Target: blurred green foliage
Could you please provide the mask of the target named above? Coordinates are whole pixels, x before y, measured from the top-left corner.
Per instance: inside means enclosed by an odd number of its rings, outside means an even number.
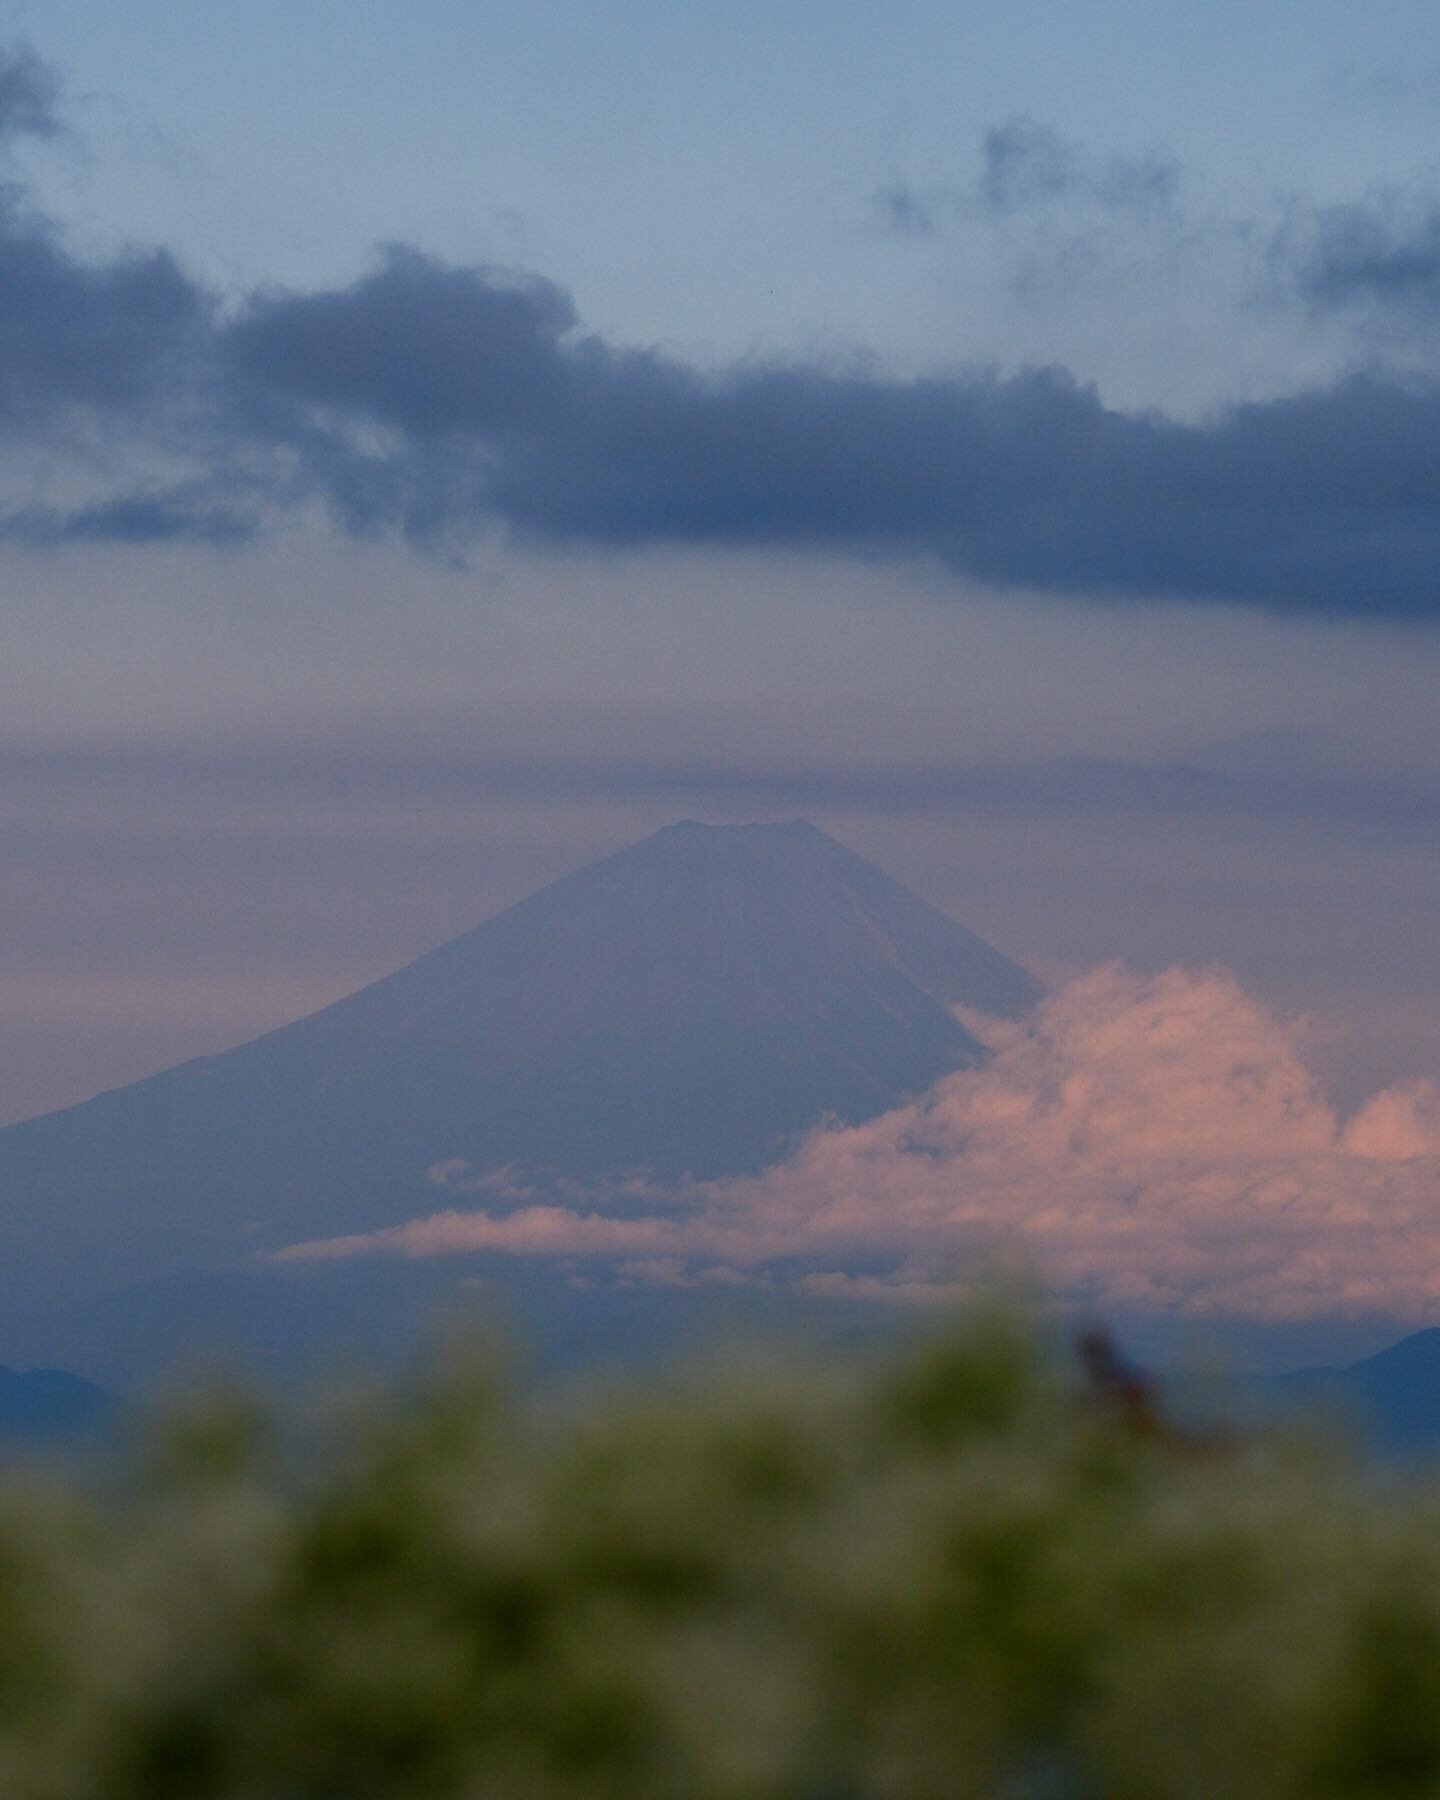
[[[1221,1444],[1151,1427],[1058,1369],[1016,1319],[995,1314],[883,1362],[825,1372],[777,1360],[660,1388],[626,1387],[566,1408],[521,1399],[483,1362],[452,1360],[423,1387],[355,1408],[300,1459],[282,1451],[263,1411],[233,1399],[177,1411],[109,1485],[13,1474],[0,1489],[0,1795],[6,1800],[726,1800],[1117,1800],[1440,1795],[1440,1495],[1417,1482],[1384,1484],[1317,1447],[1261,1436]]]

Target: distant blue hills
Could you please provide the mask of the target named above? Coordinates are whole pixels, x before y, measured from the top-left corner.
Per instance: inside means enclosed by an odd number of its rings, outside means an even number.
[[[1242,1385],[1265,1418],[1295,1420],[1346,1431],[1360,1447],[1388,1459],[1430,1463],[1440,1457],[1440,1327],[1409,1335],[1382,1351],[1346,1367],[1318,1367],[1246,1380]],[[114,1393],[78,1375],[57,1369],[14,1370],[0,1366],[0,1448],[9,1452],[62,1449],[111,1437],[128,1410]],[[550,1344],[551,1371],[619,1356],[631,1362],[673,1355],[684,1342],[685,1296],[671,1292],[646,1297],[639,1316],[625,1295],[612,1293],[571,1319],[582,1327],[579,1338]],[[181,1278],[174,1286],[188,1307],[227,1320],[239,1343],[247,1342],[246,1304],[260,1300],[266,1279],[257,1275]],[[338,1333],[357,1290],[349,1287],[322,1288],[294,1291],[288,1321],[279,1326],[280,1335],[303,1333],[302,1315],[317,1305],[337,1310],[329,1323]],[[863,1313],[851,1319],[838,1312],[831,1316],[830,1326],[852,1349]],[[260,1309],[273,1331],[284,1314],[271,1297]],[[157,1316],[162,1330],[173,1330],[161,1307]],[[752,1311],[752,1321],[765,1324],[764,1307]],[[876,1341],[873,1315],[866,1335]]]
[[[112,1393],[74,1374],[55,1369],[38,1369],[22,1372],[0,1366],[0,1444],[10,1448],[39,1449],[60,1448],[110,1432],[118,1418],[122,1405]]]
[[[1366,1443],[1387,1454],[1428,1460],[1440,1455],[1440,1326],[1415,1332],[1382,1351],[1344,1368],[1315,1367],[1266,1378],[1259,1386],[1266,1399],[1286,1412],[1294,1411],[1351,1429]]]

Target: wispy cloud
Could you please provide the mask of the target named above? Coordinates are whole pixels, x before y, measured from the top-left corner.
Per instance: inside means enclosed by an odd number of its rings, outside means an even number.
[[[233,504],[215,500],[209,484],[183,483],[168,489],[140,490],[116,498],[62,508],[40,504],[26,505],[0,520],[0,537],[28,547],[54,549],[64,545],[91,543],[131,546],[187,542],[219,547],[236,546],[254,540],[260,528],[256,519]]]
[[[22,43],[0,51],[0,147],[23,137],[51,138],[60,134],[61,82],[55,69],[40,58],[30,46]]]
[[[1179,202],[1183,174],[1177,158],[1157,148],[1134,153],[1097,153],[1029,115],[1016,115],[986,129],[981,138],[978,170],[971,179],[914,183],[897,174],[877,188],[871,199],[884,224],[901,235],[931,234],[945,225],[967,220],[1012,221],[1065,219],[1074,230],[1106,217],[1147,225],[1174,211]]]
[[[1440,1091],[1422,1082],[1385,1092],[1342,1122],[1305,1066],[1295,1035],[1221,971],[1174,971],[1146,980],[1109,966],[1060,989],[1026,1026],[991,1027],[994,1055],[986,1068],[949,1077],[915,1102],[857,1128],[817,1130],[791,1159],[753,1179],[693,1186],[662,1209],[631,1189],[622,1213],[600,1195],[549,1201],[509,1184],[507,1201],[481,1211],[454,1209],[379,1233],[293,1247],[289,1259],[482,1252],[599,1262],[623,1279],[690,1279],[749,1278],[800,1288],[907,1298],[947,1293],[997,1256],[1022,1259],[1063,1291],[1103,1307],[1280,1320],[1362,1313],[1424,1319],[1440,1308]]]
[[[1180,186],[1181,167],[1174,157],[1157,149],[1135,154],[1097,155],[1029,116],[1017,116],[986,130],[983,141],[983,166],[977,189],[983,205],[992,213],[1009,216],[1064,204],[1067,208],[1086,207],[1150,218],[1174,205]]]

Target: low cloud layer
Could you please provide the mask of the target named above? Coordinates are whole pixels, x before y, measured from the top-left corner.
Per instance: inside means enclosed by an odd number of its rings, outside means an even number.
[[[1018,1262],[1067,1295],[1098,1307],[1189,1316],[1279,1320],[1376,1315],[1423,1322],[1440,1312],[1440,1090],[1423,1081],[1381,1092],[1348,1120],[1340,1120],[1305,1065],[1297,1038],[1221,971],[1174,970],[1146,980],[1109,966],[1059,989],[1026,1026],[988,1027],[995,1054],[984,1069],[948,1077],[915,1102],[860,1127],[817,1130],[791,1158],[752,1180],[704,1184],[668,1196],[637,1182],[612,1195],[541,1194],[511,1171],[477,1178],[449,1163],[432,1171],[437,1184],[468,1203],[378,1234],[294,1247],[290,1259],[483,1252],[567,1260],[605,1279],[669,1283],[758,1282],[810,1291],[906,1299],[947,1293],[1001,1262]]]
[[[27,194],[16,164],[0,197],[0,449],[10,449],[0,493],[0,538],[50,551],[70,543],[236,545],[316,508],[352,539],[389,536],[452,558],[488,534],[549,546],[758,548],[929,558],[980,581],[1064,594],[1234,601],[1285,613],[1435,619],[1440,558],[1440,384],[1369,374],[1190,421],[1115,409],[1061,367],[1004,373],[982,366],[902,380],[857,363],[778,357],[707,369],[654,347],[623,345],[586,332],[568,293],[534,273],[445,263],[410,245],[393,245],[369,272],[345,287],[227,297],[207,290],[164,247],[82,253]],[[1161,159],[1089,159],[1026,119],[993,132],[983,182],[992,209],[1077,204],[1132,211],[1168,206],[1176,171]],[[57,129],[57,81],[32,54],[0,57],[0,155]]]

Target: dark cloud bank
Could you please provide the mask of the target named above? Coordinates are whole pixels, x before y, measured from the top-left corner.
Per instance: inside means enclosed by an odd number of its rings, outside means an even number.
[[[0,436],[22,451],[61,450],[82,480],[79,500],[14,490],[0,506],[0,534],[30,544],[242,541],[286,514],[318,503],[352,536],[388,534],[452,555],[475,533],[501,528],[519,540],[562,546],[708,545],[927,555],[979,580],[1073,593],[1224,599],[1286,612],[1429,619],[1440,613],[1440,385],[1369,374],[1282,399],[1231,408],[1200,424],[1113,410],[1063,370],[973,371],[908,381],[812,362],[748,362],[706,372],[660,350],[623,348],[584,332],[568,295],[547,280],[490,267],[455,267],[398,246],[351,286],[309,293],[262,292],[228,308],[162,250],[86,259],[14,184],[0,192]],[[55,130],[54,78],[24,52],[0,64],[0,148]],[[1079,181],[1044,143],[997,148],[997,181]],[[1130,170],[1130,189],[1164,175]]]

